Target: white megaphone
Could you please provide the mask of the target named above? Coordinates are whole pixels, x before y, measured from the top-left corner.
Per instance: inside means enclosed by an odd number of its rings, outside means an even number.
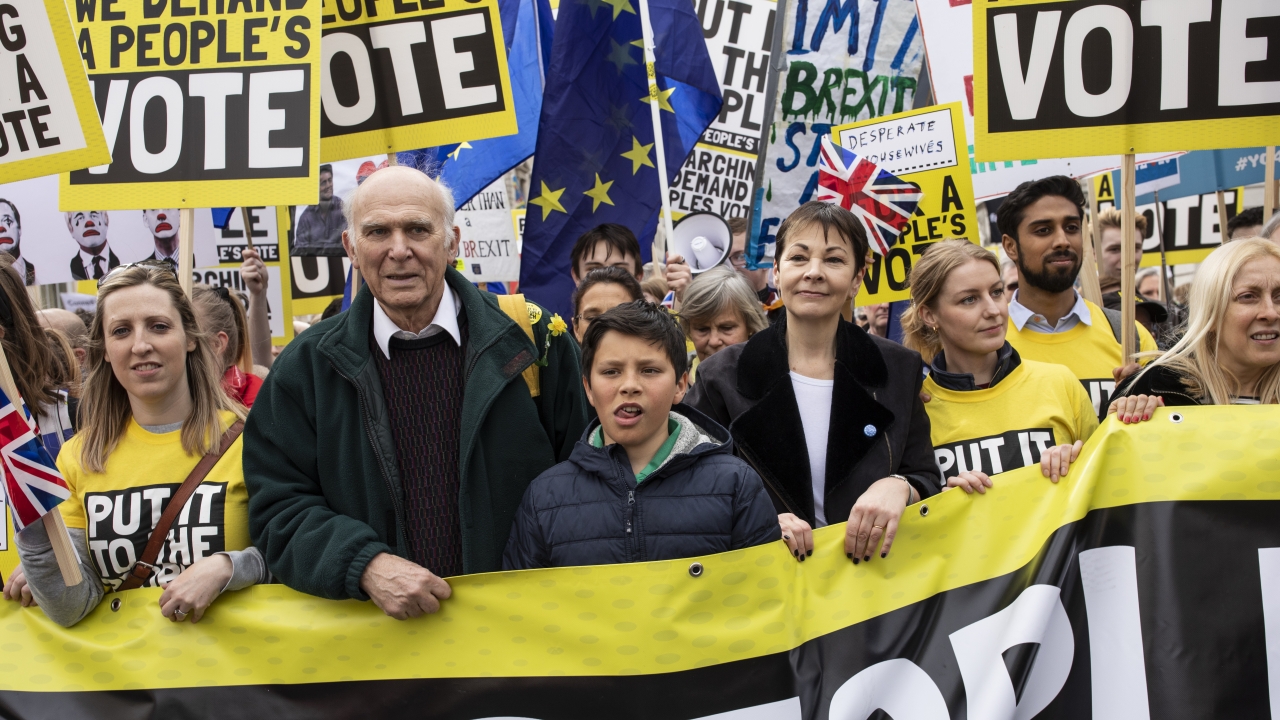
[[[727,222],[721,216],[707,212],[696,212],[687,215],[674,225],[669,245],[671,252],[683,256],[693,274],[701,273],[718,265],[726,259],[730,251],[732,240],[732,235]]]

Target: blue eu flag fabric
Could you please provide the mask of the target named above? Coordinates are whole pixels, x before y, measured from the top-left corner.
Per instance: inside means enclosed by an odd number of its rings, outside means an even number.
[[[577,237],[601,223],[625,224],[639,236],[643,256],[647,260],[661,205],[638,0],[562,0],[559,8],[540,121],[522,251],[520,289],[527,297],[569,318],[572,283],[569,254]],[[672,179],[722,105],[720,89],[693,4],[688,0],[648,0],[656,50],[656,67],[667,170]]]
[[[499,0],[499,10],[507,52],[508,64],[519,133],[513,135],[397,154],[399,163],[416,167],[438,177],[453,190],[456,206],[460,207],[490,184],[534,153],[544,84],[544,72],[551,45],[552,17],[548,0]]]

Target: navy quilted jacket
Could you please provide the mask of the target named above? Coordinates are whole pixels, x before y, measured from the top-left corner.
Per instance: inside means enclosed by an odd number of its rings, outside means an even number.
[[[732,454],[732,441],[727,430],[690,406],[676,405],[671,416],[681,424],[680,435],[667,461],[638,486],[627,456],[619,445],[596,448],[587,441],[600,422],[593,420],[567,460],[538,475],[526,491],[516,517],[503,560],[504,569],[610,564],[694,557],[753,546],[781,539],[776,513],[759,477],[746,463]]]

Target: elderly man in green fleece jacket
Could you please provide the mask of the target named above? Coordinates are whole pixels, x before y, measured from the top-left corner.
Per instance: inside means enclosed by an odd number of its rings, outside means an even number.
[[[564,332],[564,322],[531,303],[525,308],[534,338],[501,308],[495,296],[478,290],[450,265],[459,241],[449,189],[413,168],[391,167],[377,171],[349,197],[343,245],[366,284],[346,311],[307,330],[282,352],[258,395],[244,432],[244,472],[248,488],[251,534],[274,576],[296,590],[332,599],[370,599],[389,616],[402,619],[436,611],[451,592],[444,576],[499,570],[512,521],[527,486],[538,474],[568,457],[587,422],[577,345]],[[537,363],[536,373],[522,374]]]

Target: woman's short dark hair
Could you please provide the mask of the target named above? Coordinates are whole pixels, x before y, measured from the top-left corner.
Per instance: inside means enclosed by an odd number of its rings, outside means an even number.
[[[612,267],[598,268],[587,273],[573,294],[572,299],[575,319],[580,313],[582,299],[590,288],[599,284],[616,284],[621,286],[626,290],[633,300],[643,300],[643,291],[641,285],[632,274],[623,268],[614,266]]]
[[[1062,197],[1072,202],[1078,209],[1082,219],[1084,215],[1085,196],[1076,180],[1066,176],[1058,175],[1022,183],[1004,199],[997,212],[997,225],[1000,232],[1018,241],[1018,228],[1025,216],[1026,208],[1045,196],[1055,196]]]
[[[592,321],[584,336],[582,346],[583,376],[589,379],[596,351],[601,340],[607,332],[613,331],[625,335],[640,338],[651,344],[658,344],[666,353],[678,378],[687,371],[688,361],[685,338],[674,317],[664,308],[641,299],[614,307]]]
[[[869,250],[869,243],[864,226],[852,213],[837,205],[815,200],[806,203],[789,215],[781,224],[776,233],[775,259],[780,257],[791,235],[815,223],[821,225],[824,237],[828,237],[833,227],[842,239],[849,243],[855,259],[855,270],[861,270],[865,265]]]

